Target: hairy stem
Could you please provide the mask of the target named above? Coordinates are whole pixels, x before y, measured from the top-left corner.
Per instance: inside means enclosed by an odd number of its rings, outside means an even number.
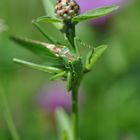
[[[75,86],[72,90],[72,121],[73,125],[72,123],[73,128],[74,140],[78,140],[79,139],[78,124],[78,88],[76,87]]]
[[[66,36],[71,44],[74,48],[75,49],[74,39],[75,35],[75,25],[70,22],[72,21],[64,21],[64,28],[63,29],[66,34]]]

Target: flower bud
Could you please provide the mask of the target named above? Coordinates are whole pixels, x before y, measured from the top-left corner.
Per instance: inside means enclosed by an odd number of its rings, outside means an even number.
[[[72,18],[80,13],[80,9],[79,5],[74,1],[76,0],[57,0],[57,2],[55,8],[55,13],[64,20],[68,20],[72,19]]]

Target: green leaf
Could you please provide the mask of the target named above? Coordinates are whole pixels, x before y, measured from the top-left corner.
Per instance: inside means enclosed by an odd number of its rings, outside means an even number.
[[[44,8],[47,16],[54,17],[56,17],[54,10],[54,6],[56,2],[55,0],[42,0],[43,2]],[[58,23],[53,23],[54,26],[58,29],[62,29],[62,24]]]
[[[15,58],[14,57],[13,61],[19,64],[21,64],[25,66],[27,66],[34,69],[45,72],[52,73],[58,73],[62,72],[62,70],[54,67],[51,67],[42,65],[36,64],[22,60]]]
[[[59,138],[59,140],[74,140],[74,136],[72,130],[72,129],[71,125],[72,127],[71,122],[69,116],[65,113],[63,109],[58,109],[56,112],[56,118],[58,126]]]
[[[100,17],[104,16],[118,9],[118,6],[107,6],[109,7],[104,7],[89,11],[81,15],[77,16],[75,16],[72,20],[72,22],[77,23],[88,20],[96,19]]]
[[[41,17],[40,17],[34,20],[34,22],[43,22],[48,23],[46,22],[51,23],[62,23],[62,20],[61,20],[57,18],[47,16],[43,16]]]
[[[93,49],[93,50],[90,51],[86,59],[86,63],[85,68],[86,70],[85,71],[87,72],[91,70],[93,66],[96,62],[101,56],[105,51],[107,49],[107,45],[102,45],[98,47]]]

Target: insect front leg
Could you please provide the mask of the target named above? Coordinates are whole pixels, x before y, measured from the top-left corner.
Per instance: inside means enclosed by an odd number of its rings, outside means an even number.
[[[55,80],[59,78],[64,76],[66,73],[66,71],[65,71],[58,73],[51,77],[50,76],[50,80]]]

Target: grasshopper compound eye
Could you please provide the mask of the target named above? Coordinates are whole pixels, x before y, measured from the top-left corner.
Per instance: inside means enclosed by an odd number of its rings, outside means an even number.
[[[80,11],[80,7],[79,6],[75,1],[76,0],[57,0],[56,6],[55,7],[55,11],[56,15],[60,17],[64,20],[69,20],[73,18],[74,16],[79,15]]]

